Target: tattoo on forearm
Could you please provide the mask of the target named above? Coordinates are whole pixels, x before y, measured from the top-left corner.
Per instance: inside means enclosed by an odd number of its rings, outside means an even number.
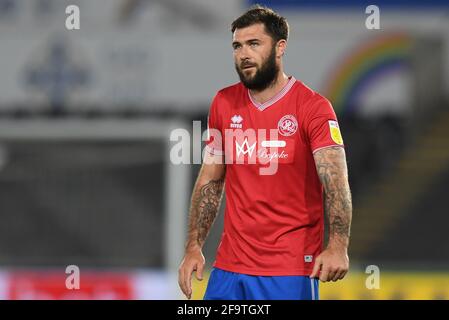
[[[189,231],[189,237],[190,241],[195,240],[201,247],[206,239],[211,227],[215,220],[218,213],[223,191],[224,179],[217,180],[212,180],[206,184],[203,185],[200,189],[195,191],[192,197],[192,205],[190,214]]]
[[[314,155],[317,171],[325,190],[324,210],[329,220],[329,234],[331,239],[342,242],[347,244],[350,234],[350,228],[352,216],[352,202],[350,190],[348,182],[348,177],[344,149],[340,147],[330,147],[317,151]]]

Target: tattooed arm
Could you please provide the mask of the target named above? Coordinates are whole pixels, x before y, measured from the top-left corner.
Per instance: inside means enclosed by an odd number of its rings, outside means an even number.
[[[349,268],[349,261],[347,251],[349,243],[351,219],[352,219],[352,202],[348,179],[348,174],[346,162],[345,152],[342,147],[331,147],[322,149],[314,153],[314,157],[318,175],[325,191],[324,205],[324,209],[329,221],[329,242],[327,247],[316,259],[313,271],[311,277],[319,276],[321,281],[336,281],[343,278],[346,274]]]
[[[183,260],[179,269],[178,282],[181,289],[189,300],[192,294],[191,285],[191,274],[196,270],[196,277],[201,281],[205,262],[202,252],[202,248],[212,226],[218,213],[223,192],[225,172],[225,165],[221,163],[220,159],[212,159],[214,156],[207,154],[207,158],[200,171],[192,194],[189,218],[188,236],[185,248],[185,255]]]

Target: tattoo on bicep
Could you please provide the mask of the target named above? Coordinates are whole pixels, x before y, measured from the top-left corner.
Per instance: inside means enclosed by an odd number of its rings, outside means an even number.
[[[350,233],[350,228],[352,213],[352,202],[348,179],[347,169],[344,150],[340,147],[330,147],[317,151],[314,155],[318,175],[324,187],[325,193],[324,209],[329,221],[329,231],[330,235],[337,235],[343,237],[349,237]]]
[[[224,179],[220,179],[218,180],[213,180],[202,186],[198,193],[196,194],[193,202],[194,206],[195,216],[196,219],[191,219],[191,230],[197,230],[196,240],[201,245],[206,239],[210,229],[217,215],[223,193]]]

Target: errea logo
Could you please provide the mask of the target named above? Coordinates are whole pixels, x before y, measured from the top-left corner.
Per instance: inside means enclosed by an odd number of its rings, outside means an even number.
[[[231,128],[241,129],[242,128],[242,124],[243,118],[239,115],[234,115],[231,119],[232,123],[230,125]]]

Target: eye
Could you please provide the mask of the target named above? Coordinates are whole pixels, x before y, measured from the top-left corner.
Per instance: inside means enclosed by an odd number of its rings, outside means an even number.
[[[234,44],[233,47],[234,50],[236,50],[242,47],[241,46],[240,44]]]
[[[249,46],[254,47],[256,47],[260,44],[256,42],[253,42],[249,44],[251,45]]]

